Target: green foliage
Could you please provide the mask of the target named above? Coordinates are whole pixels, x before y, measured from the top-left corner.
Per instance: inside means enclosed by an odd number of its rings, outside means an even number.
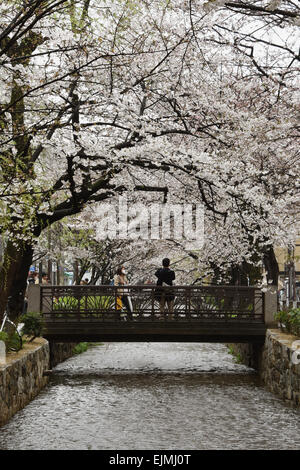
[[[90,348],[98,346],[101,346],[105,343],[97,342],[93,343],[85,342],[80,342],[82,343],[77,344],[73,350],[73,353],[76,354],[80,354],[86,351],[87,351],[88,348]]]
[[[10,328],[6,331],[4,331],[0,332],[0,340],[4,341],[7,351],[18,351],[22,349],[23,343],[21,335],[19,335],[17,331],[12,328]]]
[[[76,354],[80,354],[86,351],[87,351],[88,347],[88,343],[86,342],[82,342],[78,344],[77,344],[73,350],[73,353]]]
[[[30,341],[32,341],[37,337],[38,337],[42,335],[43,326],[42,315],[39,313],[33,312],[29,312],[21,317],[21,321],[25,324],[24,325],[22,329],[22,334],[24,334],[28,336],[33,336]]]
[[[290,310],[282,310],[275,314],[275,320],[278,321],[282,330],[300,337],[300,308],[294,308]]]
[[[235,353],[235,362],[238,364],[242,364],[242,358],[240,354],[241,353]]]
[[[240,354],[241,353],[236,353],[232,347],[231,346],[227,346],[228,348],[228,353],[232,355],[234,357],[235,363],[240,364],[242,363],[242,358]]]
[[[53,306],[54,310],[73,310],[76,312],[78,309],[78,301],[80,301],[80,310],[91,309],[96,309],[108,310],[114,306],[115,300],[114,296],[89,296],[83,297],[79,300],[74,297],[70,296],[66,296],[57,298]]]
[[[5,342],[6,343],[8,339],[8,334],[6,332],[2,331],[0,333],[0,340]]]
[[[15,331],[8,335],[8,338],[6,342],[6,346],[8,351],[18,351],[22,349],[23,344],[21,336]]]

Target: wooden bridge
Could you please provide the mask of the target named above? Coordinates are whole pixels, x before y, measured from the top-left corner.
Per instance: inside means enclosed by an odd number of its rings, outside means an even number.
[[[157,285],[134,285],[123,288],[112,286],[63,286],[31,285],[29,291],[28,311],[41,311],[44,319],[44,337],[51,341],[62,342],[99,341],[108,342],[112,341],[137,342],[147,341],[152,342],[263,342],[267,326],[271,326],[273,316],[270,312],[276,313],[277,297],[273,294],[271,305],[265,294],[259,288],[249,287],[217,286],[181,286],[163,287],[161,292],[157,292]],[[174,305],[172,313],[160,313],[159,295],[174,296]],[[128,315],[124,309],[120,309],[120,299],[122,295],[130,296],[132,307],[132,316]]]

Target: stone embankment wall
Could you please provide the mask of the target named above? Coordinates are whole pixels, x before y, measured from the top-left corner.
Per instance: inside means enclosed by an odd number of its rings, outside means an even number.
[[[300,339],[292,335],[281,332],[279,329],[267,329],[265,344],[261,346],[252,344],[230,344],[231,349],[237,354],[243,363],[258,370],[261,379],[268,389],[282,398],[292,401],[295,405],[300,406],[300,361],[294,359],[295,348],[292,348],[293,343]]]
[[[12,353],[7,355],[7,360],[5,365],[0,365],[0,426],[6,423],[15,413],[23,408],[32,400],[33,400],[40,391],[48,383],[48,377],[43,376],[44,371],[49,368],[49,360],[50,354],[48,341],[38,338],[34,342],[25,344],[23,349],[17,353]]]
[[[38,394],[48,383],[49,377],[44,375],[44,372],[73,355],[74,343],[54,343],[49,346],[49,342],[42,338],[37,338],[31,343],[25,343],[23,349],[16,353],[8,353],[5,365],[0,365],[0,426],[8,422],[11,417],[34,399]]]
[[[50,367],[48,368],[52,368],[56,366],[56,365],[73,356],[73,351],[75,347],[78,343],[51,343],[50,346]]]

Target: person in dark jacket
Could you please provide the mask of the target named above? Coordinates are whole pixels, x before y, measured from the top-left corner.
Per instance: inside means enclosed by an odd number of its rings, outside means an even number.
[[[162,262],[163,267],[156,271],[155,275],[158,279],[157,282],[157,286],[172,286],[175,279],[175,272],[169,268],[170,262],[169,258],[164,258]],[[166,289],[162,289],[162,291],[159,297],[160,305],[160,311],[162,314],[165,310],[165,303],[167,303],[169,313],[173,313],[174,303],[174,294],[168,293]]]

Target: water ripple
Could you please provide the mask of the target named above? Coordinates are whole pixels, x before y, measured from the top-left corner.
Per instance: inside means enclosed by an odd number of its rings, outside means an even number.
[[[266,390],[253,370],[241,365],[235,364],[224,345],[214,344],[147,343],[109,343],[102,346],[93,347],[85,353],[70,359],[57,366],[49,384],[32,403],[15,415],[8,424],[0,428],[0,449],[162,449],[300,449],[300,412]]]

